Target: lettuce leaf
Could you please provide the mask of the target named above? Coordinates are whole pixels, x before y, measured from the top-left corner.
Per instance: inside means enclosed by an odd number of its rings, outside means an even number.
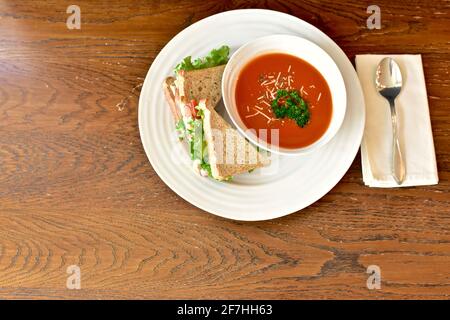
[[[183,70],[187,71],[207,68],[222,65],[228,63],[230,48],[225,45],[217,49],[213,49],[206,57],[202,58],[198,58],[193,61],[191,56],[184,58],[183,61],[178,64],[175,68],[175,72],[176,74],[179,70]]]
[[[206,163],[204,160],[201,164],[201,168],[207,171],[208,172],[208,176],[212,178],[213,178],[212,173],[211,167],[209,163]]]
[[[178,135],[178,139],[183,140],[186,134],[186,130],[185,125],[183,119],[181,119],[177,122],[176,126],[176,130]]]
[[[192,160],[199,159],[199,160],[203,160],[203,142],[204,138],[203,129],[203,124],[202,120],[199,119],[195,119],[193,123],[194,129],[193,127],[191,146],[190,145],[191,156]]]

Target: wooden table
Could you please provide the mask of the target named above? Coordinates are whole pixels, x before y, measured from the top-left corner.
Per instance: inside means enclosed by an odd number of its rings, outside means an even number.
[[[0,5],[0,298],[169,298],[256,298],[279,299],[320,298],[448,298],[450,293],[450,104],[449,1],[417,1],[413,3],[380,0],[382,29],[367,30],[367,1],[227,1],[123,1],[75,1],[81,10],[81,30],[69,30],[66,26],[68,1],[2,1]],[[163,46],[177,33],[197,20],[222,11],[249,7],[263,7],[290,13],[315,25],[334,39],[352,60],[357,53],[422,53],[440,178],[440,185],[392,190],[368,188],[363,185],[359,155],[340,183],[321,200],[300,212],[273,221],[250,223],[229,221],[201,211],[180,198],[160,180],[147,160],[140,141],[137,120],[139,89],[150,65]],[[366,285],[368,265],[378,265],[381,269],[381,290],[369,290]],[[65,288],[70,264],[80,266],[81,290]]]

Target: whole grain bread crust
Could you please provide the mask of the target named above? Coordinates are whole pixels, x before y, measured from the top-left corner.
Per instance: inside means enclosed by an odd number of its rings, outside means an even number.
[[[175,78],[173,77],[167,77],[163,83],[163,89],[165,96],[175,120],[177,123],[181,118],[181,114],[179,109],[176,104],[175,99],[176,90],[175,85]]]

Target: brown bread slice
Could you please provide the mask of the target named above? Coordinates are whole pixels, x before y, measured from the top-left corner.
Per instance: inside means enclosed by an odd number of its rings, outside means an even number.
[[[203,128],[208,146],[208,156],[213,177],[219,180],[224,180],[231,176],[243,173],[270,164],[270,160],[265,156],[257,151],[255,147],[248,142],[238,131],[230,126],[215,110],[211,108],[208,102],[201,100],[199,106],[204,113]]]
[[[188,102],[193,99],[198,101],[201,99],[209,99],[209,105],[215,108],[221,99],[221,88],[222,76],[225,68],[225,64],[220,66],[197,70],[187,71],[182,71],[178,73],[177,81],[182,81],[184,85],[182,86],[178,86],[178,88],[183,87],[184,91],[179,94],[184,95],[186,99],[185,101]]]

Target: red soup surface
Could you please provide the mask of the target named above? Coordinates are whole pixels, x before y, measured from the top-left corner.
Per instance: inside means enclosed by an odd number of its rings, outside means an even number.
[[[270,129],[279,129],[279,147],[293,149],[307,146],[318,140],[326,131],[330,123],[332,115],[332,100],[329,87],[320,72],[307,62],[292,55],[281,53],[271,53],[259,56],[248,63],[242,70],[238,78],[236,89],[236,103],[240,117],[248,129],[255,129],[259,136],[259,129],[268,129],[266,141],[271,144]],[[307,104],[310,114],[308,123],[302,127],[298,125],[296,121],[288,117],[277,118],[271,106],[272,101],[276,99],[277,91],[283,89],[290,92],[297,91]],[[261,134],[260,138],[265,139]]]

